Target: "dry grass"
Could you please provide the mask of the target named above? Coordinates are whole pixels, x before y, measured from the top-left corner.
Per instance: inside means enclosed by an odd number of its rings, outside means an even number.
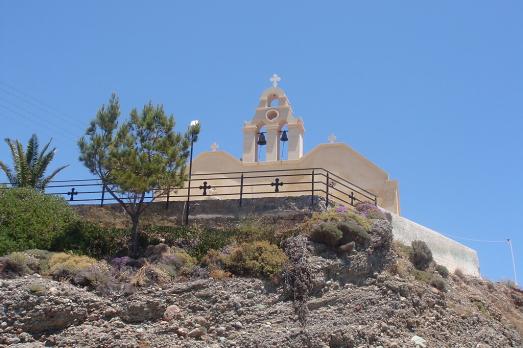
[[[220,280],[231,277],[231,273],[223,270],[221,269],[212,269],[209,274],[211,278],[215,279],[216,280]]]
[[[80,270],[84,270],[96,264],[97,260],[93,258],[86,256],[80,256],[72,254],[62,253],[56,253],[51,256],[49,260],[49,269],[51,274],[61,271],[66,271],[74,273]]]
[[[146,262],[135,274],[131,276],[130,283],[134,286],[144,286],[152,284],[164,284],[173,280],[173,276],[159,266]]]

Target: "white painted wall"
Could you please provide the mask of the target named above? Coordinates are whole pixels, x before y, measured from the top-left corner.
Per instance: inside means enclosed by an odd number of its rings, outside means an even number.
[[[392,214],[393,235],[395,240],[410,246],[411,242],[415,240],[421,240],[427,243],[432,252],[434,260],[439,264],[443,265],[448,268],[450,272],[454,272],[458,268],[462,270],[465,274],[479,277],[480,273],[479,260],[476,251],[449,238],[435,231],[396,214]]]

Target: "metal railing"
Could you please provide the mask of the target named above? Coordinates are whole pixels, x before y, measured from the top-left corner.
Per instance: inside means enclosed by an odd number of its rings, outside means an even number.
[[[156,201],[164,202],[168,209],[170,202],[183,201],[195,201],[207,199],[237,199],[240,208],[243,203],[244,199],[262,197],[311,196],[310,205],[311,209],[315,210],[315,197],[323,198],[327,206],[338,204],[349,205],[353,206],[360,202],[370,202],[377,206],[377,196],[369,191],[323,168],[307,168],[303,169],[286,169],[231,172],[197,173],[192,174],[189,189],[187,180],[182,187],[169,190],[161,189],[149,191],[145,198],[146,202]],[[71,204],[89,204],[96,203],[102,206],[108,203],[113,203],[117,200],[109,194],[100,179],[85,179],[81,180],[57,180],[50,182],[44,193],[66,197]],[[11,184],[4,184],[3,188],[9,188]]]

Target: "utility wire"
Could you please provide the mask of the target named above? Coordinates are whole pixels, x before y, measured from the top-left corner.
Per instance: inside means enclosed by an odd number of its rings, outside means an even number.
[[[50,124],[38,118],[30,117],[26,114],[20,112],[10,107],[0,103],[0,108],[2,108],[10,113],[13,113],[21,117],[19,120],[25,121],[27,125],[31,127],[35,127],[35,123],[39,127],[46,129],[51,133],[49,134],[54,134],[58,133],[62,136],[70,140],[78,140],[74,136],[70,134],[64,133],[58,127],[54,127],[57,129],[50,129]]]
[[[467,241],[485,243],[507,243],[510,252],[512,264],[514,281],[515,285],[518,285],[517,279],[517,275],[515,259],[512,241],[508,238],[504,240],[489,240],[475,239],[463,237],[447,235],[444,235],[450,238],[457,239],[465,240]]]
[[[63,121],[72,124],[70,125],[75,125],[73,120],[74,118],[62,112],[46,103],[31,95],[22,91],[19,89],[5,82],[0,80],[0,90],[2,90],[6,93],[16,98],[24,100],[24,102],[32,105],[46,111],[48,113],[52,113]]]
[[[7,100],[0,98],[0,105],[4,105],[4,109],[8,109],[13,112],[24,115],[26,117],[35,120],[46,127],[50,126],[55,129],[62,129],[68,133],[73,134],[77,132],[76,127],[72,127],[71,125],[65,124],[59,120],[57,120],[52,117],[39,117],[37,113],[32,110],[26,108],[15,104]]]

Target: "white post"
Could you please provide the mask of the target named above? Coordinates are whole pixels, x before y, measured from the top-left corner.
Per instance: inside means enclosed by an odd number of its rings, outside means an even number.
[[[507,241],[508,244],[510,249],[512,261],[514,278],[515,285],[517,286],[518,284],[516,270],[515,260],[514,255],[513,248],[512,244],[511,239],[508,238]]]

